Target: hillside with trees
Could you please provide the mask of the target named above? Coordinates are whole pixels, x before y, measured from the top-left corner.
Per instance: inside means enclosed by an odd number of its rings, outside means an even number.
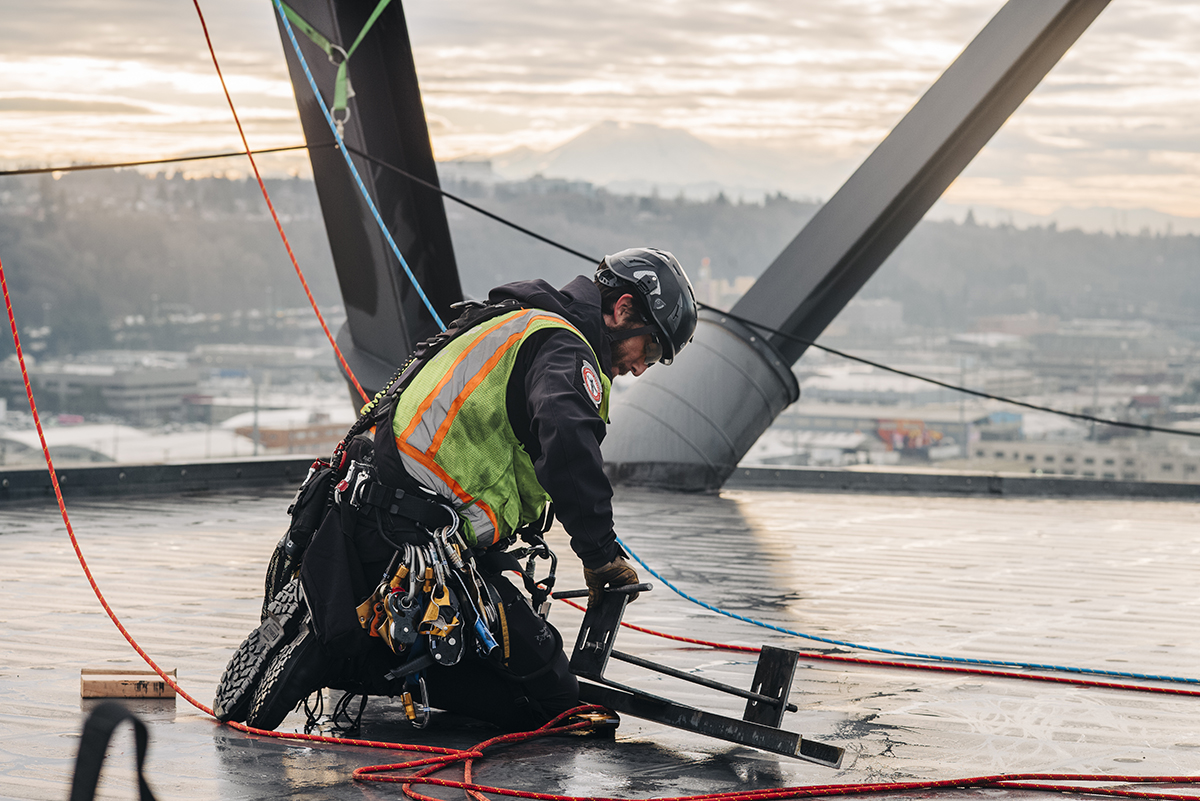
[[[218,178],[148,177],[132,172],[96,172],[0,180],[0,251],[22,328],[43,330],[49,355],[135,343],[115,337],[124,318],[232,314],[305,306],[303,294],[254,182]],[[1090,234],[1075,230],[979,225],[968,222],[922,222],[863,290],[864,297],[890,297],[903,303],[907,323],[931,329],[966,330],[979,316],[1036,311],[1063,317],[1144,318],[1195,334],[1195,310],[1200,307],[1200,236]],[[695,279],[705,258],[716,280],[758,275],[817,210],[817,204],[776,195],[762,203],[614,195],[585,183],[535,178],[527,181],[495,184],[454,182],[447,187],[488,209],[595,257],[633,245],[654,244],[674,251]],[[468,295],[481,296],[493,284],[538,275],[558,284],[592,266],[450,201],[446,203],[462,282]],[[314,186],[309,180],[270,180],[269,189],[319,302],[327,308],[341,304]],[[248,330],[231,328],[212,337],[246,337]],[[12,352],[5,336],[0,353]]]

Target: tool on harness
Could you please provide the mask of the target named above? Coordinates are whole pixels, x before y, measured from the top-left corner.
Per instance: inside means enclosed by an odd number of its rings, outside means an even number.
[[[419,634],[417,619],[420,614],[420,606],[405,594],[393,591],[386,600],[386,625],[380,630],[384,640],[393,651],[398,653],[415,642]]]
[[[547,576],[540,581],[534,580],[532,588],[527,584],[535,611],[544,619],[548,618],[550,607],[550,598],[556,578],[557,557],[545,541],[544,536],[551,528],[555,519],[553,502],[548,502],[540,520],[536,520],[516,532],[519,537],[530,546],[520,558],[526,558],[525,573],[532,579],[534,572],[535,558],[550,560],[550,568]]]
[[[527,591],[529,592],[534,610],[544,619],[548,618],[550,607],[550,598],[556,578],[557,557],[540,535],[530,533],[522,534],[522,539],[531,544],[505,552],[518,564],[517,570],[521,575]],[[539,558],[551,561],[548,576],[539,581],[534,578],[535,560]],[[519,562],[522,558],[526,560],[524,570],[520,569]]]
[[[457,600],[444,585],[438,587],[435,593],[430,597],[429,602],[423,617],[419,624],[418,629],[419,633],[432,634],[438,637],[445,637],[450,634],[452,627],[458,626],[460,622],[457,614],[458,606]]]
[[[432,601],[421,626],[429,625],[424,631],[428,636],[428,647],[439,665],[449,666],[459,663],[465,652],[465,642],[457,597],[443,587],[442,594],[437,601]],[[431,612],[434,620],[430,621]]]
[[[485,658],[499,646],[489,629],[485,618],[480,612],[475,599],[467,587],[463,575],[457,573],[453,576],[462,585],[463,591],[462,598],[465,602],[461,607],[467,622],[476,633],[476,651],[480,656]]]

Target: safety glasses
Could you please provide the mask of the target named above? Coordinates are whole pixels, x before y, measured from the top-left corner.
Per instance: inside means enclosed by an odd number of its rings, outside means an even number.
[[[664,350],[656,334],[650,332],[648,341],[644,351],[644,363],[648,366],[660,361],[664,354]]]

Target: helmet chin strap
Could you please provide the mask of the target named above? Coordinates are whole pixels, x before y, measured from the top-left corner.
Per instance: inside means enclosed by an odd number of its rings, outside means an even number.
[[[617,330],[611,329],[607,329],[607,335],[610,341],[615,342],[647,334],[656,334],[657,332],[655,328],[649,325],[644,325],[639,327],[628,329],[621,329]]]

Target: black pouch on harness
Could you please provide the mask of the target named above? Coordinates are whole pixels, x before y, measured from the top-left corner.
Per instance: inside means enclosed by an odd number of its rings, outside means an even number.
[[[509,680],[524,683],[545,678],[548,673],[556,670],[557,657],[563,653],[563,640],[557,629],[535,613],[526,598],[504,576],[494,575],[485,579],[497,591],[504,608],[504,623],[501,633],[501,647],[493,654],[493,658],[499,658],[501,667]]]
[[[332,505],[332,493],[336,476],[334,469],[325,461],[316,461],[288,510],[292,520],[287,531],[274,550],[265,577],[264,597],[261,619],[266,620],[268,606],[277,593],[285,587],[297,573],[307,546]]]
[[[272,554],[264,580],[264,597],[260,620],[267,618],[267,608],[274,597],[296,576],[310,542],[334,505],[333,494],[335,485],[345,471],[345,466],[355,460],[370,461],[373,444],[370,436],[355,436],[350,438],[344,450],[335,455],[336,465],[322,460],[315,461],[287,511],[292,519],[288,529]]]
[[[350,506],[348,497],[329,510],[309,546],[300,571],[301,583],[312,617],[312,625],[320,641],[328,647],[355,651],[364,646],[369,638],[359,623],[355,609],[361,598],[369,592],[353,536],[358,516]]]

